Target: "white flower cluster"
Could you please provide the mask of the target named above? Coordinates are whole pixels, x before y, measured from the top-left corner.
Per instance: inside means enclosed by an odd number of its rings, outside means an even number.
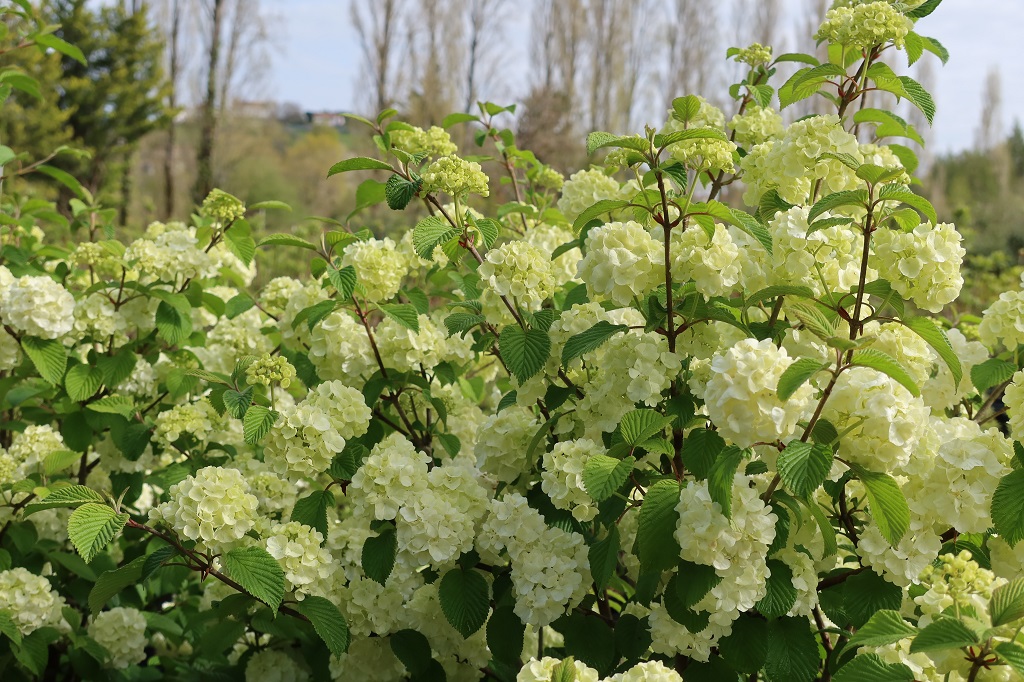
[[[173,444],[184,435],[189,435],[197,441],[202,442],[209,440],[211,434],[215,429],[220,418],[212,404],[205,398],[193,403],[186,403],[175,406],[158,414],[154,419],[155,427],[153,437],[164,444]]]
[[[416,449],[402,434],[393,433],[372,448],[370,453],[352,479],[350,489],[356,492],[352,495],[354,515],[384,520],[396,519],[401,506],[423,492],[426,487],[429,457]]]
[[[829,10],[815,35],[816,40],[823,40],[859,49],[894,43],[897,48],[902,48],[907,35],[913,27],[913,22],[905,16],[888,1],[881,0],[876,2],[869,2],[851,7],[840,6]]]
[[[130,327],[126,318],[115,309],[114,305],[106,293],[96,291],[78,300],[75,304],[74,315],[74,330],[76,338],[84,338],[89,336],[96,340],[105,343],[112,340],[114,348],[122,346],[128,341],[128,334]]]
[[[423,191],[441,191],[453,197],[460,197],[467,194],[472,193],[485,197],[489,195],[488,177],[484,174],[479,163],[468,161],[454,154],[437,158],[422,171]]]
[[[743,114],[737,114],[730,120],[728,127],[734,131],[736,142],[741,146],[749,148],[772,139],[776,139],[783,136],[785,129],[781,115],[771,107],[750,106]]]
[[[758,442],[772,443],[778,441],[787,441],[794,436],[798,421],[806,414],[814,389],[810,384],[803,384],[788,400],[782,401],[776,392],[780,376],[794,361],[783,348],[776,347],[771,340],[744,339],[727,350],[718,352],[711,358],[710,367],[711,373],[703,392],[708,414],[726,440],[742,448],[749,447]]]
[[[326,381],[310,391],[304,400],[293,406],[283,408],[279,421],[270,432],[265,443],[264,456],[265,462],[278,473],[296,477],[314,476],[328,469],[334,457],[344,449],[346,440],[363,434],[368,429],[371,413],[361,393],[339,381]]]
[[[47,456],[54,452],[67,449],[61,434],[48,425],[33,425],[28,426],[22,431],[14,434],[7,453],[17,468],[16,475],[21,478],[37,473]]]
[[[6,282],[6,277],[0,276],[0,321],[20,333],[45,339],[57,339],[69,333],[74,326],[75,299],[64,287],[47,276],[26,276]],[[1,265],[0,269],[9,276],[9,271]]]
[[[635,296],[642,296],[664,281],[664,248],[636,221],[608,223],[592,229],[586,237],[586,254],[579,264],[578,274],[586,284],[590,297],[604,297],[621,306],[629,305]]]
[[[569,510],[577,520],[584,522],[592,520],[598,513],[597,505],[585,489],[583,475],[586,463],[593,455],[604,454],[605,448],[591,439],[582,439],[558,442],[550,451],[543,454],[541,480],[541,486],[556,508]]]
[[[1020,370],[1013,375],[1010,383],[1004,391],[1003,400],[1007,408],[1007,413],[1011,435],[1017,440],[1024,440],[1024,370]]]
[[[248,661],[245,671],[245,682],[305,682],[312,679],[306,666],[284,652],[273,649],[262,649],[254,654]]]
[[[1018,345],[1024,343],[1024,290],[1004,291],[990,307],[983,311],[982,320],[978,328],[978,333],[981,340],[989,349],[996,350],[1002,347],[1014,351]]]
[[[571,222],[581,213],[599,201],[619,199],[621,192],[620,183],[600,170],[592,169],[584,169],[572,174],[562,187],[562,194],[557,204],[558,209],[562,212],[566,219]]]
[[[21,357],[21,349],[17,340],[12,336],[0,325],[0,372],[5,372],[15,368],[20,363]],[[1,321],[3,316],[0,316]]]
[[[810,210],[806,207],[796,206],[787,211],[778,213],[769,225],[772,235],[773,252],[769,259],[768,282],[773,285],[790,285],[807,286],[819,296],[827,291],[846,292],[858,284],[863,250],[863,236],[848,226],[843,225],[830,227],[809,232],[808,216]],[[866,275],[868,281],[875,279],[878,275],[870,268]]]
[[[541,659],[532,658],[527,661],[517,674],[516,682],[557,682],[553,676],[563,665],[563,660],[550,657],[545,657]],[[580,661],[574,660],[569,664],[574,671],[573,678],[576,682],[599,682],[599,673]],[[559,680],[566,679],[560,676]]]
[[[551,256],[558,247],[574,240],[572,233],[562,227],[545,223],[540,223],[532,226],[525,235],[524,240],[538,249],[549,262],[556,289],[557,288],[576,278],[577,265],[583,255],[577,246],[562,253],[552,261]]]
[[[314,589],[318,583],[330,577],[337,567],[329,551],[321,546],[324,539],[320,532],[302,523],[293,521],[274,524],[264,536],[266,548],[269,554],[279,561],[285,573],[285,577],[291,587],[301,594]]]
[[[110,657],[107,662],[108,666],[117,669],[123,669],[140,662],[146,658],[145,649],[148,643],[146,635],[147,621],[138,609],[127,607],[115,607],[97,614],[88,627],[88,634],[107,651]]]
[[[154,281],[177,282],[183,279],[209,277],[217,274],[211,255],[200,248],[195,229],[182,223],[166,223],[153,223],[148,227],[144,237],[137,239],[127,247],[124,256],[126,262],[133,263],[135,268],[145,275],[142,281]]]
[[[884,536],[873,522],[861,532],[857,549],[857,553],[863,565],[868,566],[875,572],[890,582],[905,588],[918,581],[918,576],[935,558],[940,550],[942,542],[938,534],[933,531],[933,525],[930,519],[923,519],[912,513],[909,530],[894,548]]]
[[[304,288],[302,283],[294,278],[281,276],[272,279],[264,286],[259,295],[259,301],[261,306],[268,314],[277,316],[283,313],[291,297]]]
[[[347,245],[344,249],[341,261],[341,267],[351,266],[355,269],[358,283],[362,285],[366,300],[374,303],[389,300],[396,295],[407,272],[408,261],[402,253],[396,249],[395,242],[389,238],[357,241]]]
[[[989,359],[989,353],[982,343],[975,341],[969,341],[959,329],[951,329],[946,332],[947,337],[954,352],[960,361],[962,374],[959,384],[955,384],[953,375],[944,361],[940,359],[936,353],[932,356],[938,371],[921,386],[921,394],[926,404],[935,412],[952,407],[969,395],[975,392],[971,377],[971,370],[977,365]]]
[[[484,282],[498,295],[509,297],[517,304],[529,310],[539,309],[542,303],[554,293],[556,283],[549,253],[545,253],[528,241],[514,239],[488,251],[483,262],[478,269],[478,273]]]
[[[419,331],[414,331],[391,317],[381,321],[374,330],[379,353],[385,365],[403,371],[419,371],[421,367],[430,368],[449,358],[447,356],[449,350],[457,351],[460,340],[456,337],[447,337],[446,332],[429,317],[421,314],[418,318]]]
[[[213,551],[223,551],[237,544],[256,525],[258,500],[250,492],[249,485],[239,470],[235,469],[210,466],[198,470],[194,476],[189,476],[169,489],[169,500],[151,510],[149,514],[150,521],[163,521],[180,534]]]
[[[607,679],[607,682],[682,682],[683,679],[680,674],[660,661],[653,660],[639,663],[625,672],[616,674]]]
[[[737,147],[732,141],[709,137],[684,140],[669,145],[668,151],[673,158],[690,169],[698,172],[713,171],[723,171],[731,174],[735,169],[734,157]]]
[[[362,378],[371,374],[377,367],[372,348],[366,330],[348,311],[339,310],[333,312],[316,325],[310,335],[310,344],[309,357],[321,378],[327,380],[340,380],[357,386]]]
[[[253,457],[239,457],[232,461],[231,466],[240,470],[249,484],[251,493],[257,498],[260,513],[267,516],[286,515],[291,511],[297,498],[298,492],[296,485],[292,481],[278,475],[264,462]]]
[[[715,223],[713,236],[709,238],[708,234],[701,227],[694,225],[684,231],[678,228],[671,232],[672,262],[671,267],[674,280],[678,282],[693,280],[698,291],[708,297],[729,295],[736,287],[741,277],[739,251],[729,232],[723,225]]]
[[[482,471],[495,476],[498,481],[512,483],[522,474],[530,471],[534,463],[527,460],[529,445],[541,423],[529,409],[518,407],[509,407],[488,418],[479,426],[475,451],[478,459],[478,465]]]
[[[548,625],[572,607],[580,603],[588,591],[591,580],[587,544],[581,535],[547,525],[539,512],[529,506],[526,499],[517,493],[510,493],[500,500],[493,500],[480,532],[477,548],[486,557],[495,557],[504,548],[511,560],[513,585],[516,598],[514,610],[523,622],[538,627]]]
[[[963,283],[960,267],[966,252],[961,244],[962,238],[951,223],[941,223],[936,226],[923,222],[911,232],[892,230],[880,230],[872,236],[872,247],[879,274],[890,282],[895,290],[903,297],[913,300],[918,307],[937,313],[958,297]]]
[[[34,574],[21,566],[0,572],[0,609],[8,615],[23,637],[44,626],[65,627],[61,611],[65,604],[64,598],[52,589],[50,582],[45,578]]]
[[[449,133],[439,126],[432,126],[425,130],[412,125],[411,129],[396,129],[390,132],[392,145],[411,154],[425,153],[431,156],[448,156],[457,152],[458,148],[452,141]]]

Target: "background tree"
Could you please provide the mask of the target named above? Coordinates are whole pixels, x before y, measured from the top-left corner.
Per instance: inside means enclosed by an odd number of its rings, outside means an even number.
[[[360,78],[368,81],[359,85],[366,94],[361,105],[369,108],[374,115],[392,106],[398,99],[400,76],[398,61],[403,51],[404,38],[402,34],[401,18],[406,4],[403,0],[350,0],[350,19],[359,39],[362,55]]]

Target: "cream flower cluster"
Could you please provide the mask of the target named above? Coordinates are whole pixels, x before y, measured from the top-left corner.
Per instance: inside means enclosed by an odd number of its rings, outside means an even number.
[[[478,273],[484,282],[498,295],[509,297],[517,304],[529,310],[539,309],[542,303],[554,293],[556,283],[549,253],[545,253],[532,244],[524,240],[513,240],[505,243],[488,251],[483,262],[478,269]]]
[[[259,357],[246,368],[246,379],[248,384],[253,385],[257,384],[268,386],[273,383],[279,384],[283,388],[287,388],[296,376],[296,370],[287,359],[282,356],[272,356],[268,353]]]
[[[258,501],[250,492],[248,483],[240,471],[236,469],[208,466],[169,488],[169,500],[149,512],[150,521],[163,521],[180,534],[211,550],[220,551],[227,549],[238,543],[255,526]]]
[[[320,532],[302,523],[293,521],[274,524],[264,536],[266,549],[269,554],[279,561],[285,573],[285,577],[291,587],[301,594],[308,591],[333,574],[337,567],[329,551],[322,546],[324,538]]]
[[[366,300],[377,303],[391,299],[396,295],[407,272],[407,259],[396,247],[395,242],[389,238],[353,242],[345,247],[341,261],[341,267],[351,266],[355,269],[358,283],[364,288]]]
[[[254,654],[246,664],[245,675],[245,682],[305,682],[312,679],[307,668],[293,657],[282,651],[271,649],[262,649]]]
[[[840,448],[840,456],[874,471],[887,471],[907,464],[922,435],[921,425],[928,423],[929,410],[920,398],[913,397],[907,389],[882,373],[868,367],[854,367],[842,373],[821,415],[834,424],[840,433],[844,433]]]
[[[278,316],[283,313],[290,299],[303,288],[303,284],[294,278],[281,276],[271,280],[264,286],[259,295],[260,306],[270,315]]]
[[[379,637],[353,638],[347,652],[340,657],[332,657],[330,663],[331,678],[336,682],[348,682],[353,679],[365,682],[400,682],[407,674],[404,666],[395,655],[387,638]]]
[[[13,337],[0,325],[0,372],[5,372],[17,367],[21,359],[21,349],[17,340]]]
[[[753,66],[770,63],[772,55],[772,47],[762,45],[758,43],[753,43],[746,48],[740,49],[734,57],[735,61]]]
[[[894,548],[874,523],[867,526],[860,534],[857,553],[863,565],[867,566],[886,580],[905,589],[918,580],[918,575],[934,560],[941,548],[942,542],[938,534],[934,532],[932,521],[912,514],[909,529]]]
[[[215,272],[211,256],[199,247],[195,228],[179,223],[153,223],[147,228],[146,236],[136,240],[127,247],[124,257],[126,262],[134,263],[134,267],[146,275],[146,280],[156,280],[170,282],[176,282],[182,279],[213,276]]]
[[[619,199],[621,194],[620,183],[600,170],[592,169],[584,169],[572,174],[568,180],[563,184],[561,196],[558,201],[557,206],[568,221],[572,222],[581,213],[599,201]]]
[[[552,261],[551,256],[558,247],[574,240],[572,233],[563,227],[546,223],[540,223],[531,227],[525,235],[524,240],[539,250],[550,262],[550,267],[556,288],[576,279],[577,265],[583,255],[577,246],[562,253]]]
[[[138,609],[127,607],[115,607],[95,615],[88,628],[89,636],[106,649],[110,656],[107,662],[108,666],[117,669],[123,669],[143,661],[146,657],[145,649],[148,643],[146,635],[147,621]]]
[[[907,35],[913,27],[913,22],[905,16],[889,2],[883,0],[857,5],[853,7],[835,7],[827,12],[824,20],[814,37],[820,41],[824,40],[855,48],[868,48],[893,42],[897,48],[902,48]]]
[[[366,330],[348,311],[338,310],[333,312],[318,323],[311,332],[309,357],[321,379],[338,380],[356,385],[378,368]]]
[[[346,440],[364,434],[369,426],[371,411],[366,404],[362,393],[336,380],[321,383],[309,392],[305,398],[293,407],[285,407],[277,424],[270,432],[265,443],[264,456],[266,463],[279,473],[297,477],[314,476],[328,469],[334,457],[344,449]]]
[[[751,106],[744,113],[735,115],[730,121],[728,126],[735,134],[735,141],[742,147],[749,148],[762,143],[768,140],[782,137],[785,129],[781,115],[771,107]]]
[[[453,347],[457,346],[459,339],[454,337],[449,339],[443,329],[438,327],[430,317],[420,314],[418,318],[419,331],[413,331],[393,318],[386,318],[380,322],[374,331],[379,352],[385,365],[403,371],[419,371],[421,367],[430,368],[447,359],[450,341]]]
[[[23,637],[44,626],[64,627],[61,611],[65,604],[64,598],[52,589],[50,582],[45,578],[34,574],[22,567],[15,567],[8,570],[0,571],[0,609],[8,615]]]
[[[918,307],[937,313],[958,297],[964,281],[960,269],[966,250],[961,246],[962,237],[951,223],[941,223],[936,226],[923,222],[910,233],[896,230],[880,230],[872,235],[872,247],[879,274],[890,282],[895,290],[903,297],[913,300]]]
[[[246,209],[242,201],[233,195],[218,189],[213,189],[204,200],[200,209],[202,215],[212,218],[222,227],[226,227],[235,221],[243,217]]]
[[[20,333],[45,339],[57,339],[69,333],[74,326],[75,299],[67,290],[48,276],[24,276],[5,284],[0,277],[0,321]]]
[[[734,142],[708,137],[684,140],[670,145],[668,151],[673,158],[690,169],[698,172],[711,171],[723,171],[731,174],[735,169],[734,162],[734,154],[737,148]]]
[[[495,476],[498,481],[509,483],[532,469],[533,463],[527,460],[529,445],[540,424],[532,412],[528,409],[520,407],[509,407],[488,418],[479,426],[475,451],[478,459],[478,465],[482,471]]]
[[[514,610],[523,622],[538,627],[548,625],[572,607],[580,603],[588,591],[591,581],[588,549],[584,538],[578,534],[547,525],[539,512],[528,506],[526,499],[517,493],[512,493],[499,500],[492,500],[487,518],[483,521],[477,548],[490,556],[504,548],[511,560],[513,585],[516,598]]]
[[[245,355],[259,356],[270,352],[273,346],[268,337],[260,331],[264,324],[264,318],[258,309],[252,308],[232,319],[222,318],[217,320],[206,336],[206,348],[195,348],[195,353],[201,360],[205,369],[212,371],[218,371],[227,374],[233,370],[235,359]]]
[[[810,210],[806,207],[796,206],[786,211],[778,213],[769,224],[772,235],[773,253],[768,258],[768,282],[773,285],[789,285],[808,286],[819,296],[827,291],[844,292],[858,285],[863,248],[863,236],[846,226],[835,226],[809,232],[808,216]],[[866,276],[868,281],[875,279],[878,275],[870,268]]]
[[[155,427],[153,437],[160,442],[171,445],[184,435],[190,436],[197,441],[204,442],[208,440],[220,418],[212,404],[205,398],[193,403],[186,403],[174,406],[170,409],[160,413],[154,419]]]
[[[67,449],[63,440],[63,436],[49,425],[28,425],[23,431],[14,433],[7,453],[17,465],[17,476],[25,477],[38,472],[47,456],[54,452]]]
[[[1014,351],[1018,345],[1024,343],[1024,290],[1003,291],[997,300],[983,312],[981,322],[978,328],[979,339],[990,349],[995,351],[1001,347]]]
[[[532,658],[527,661],[517,674],[516,682],[557,682],[554,677],[555,672],[563,666],[563,660],[550,657],[545,657],[540,659]],[[577,682],[599,682],[600,677],[598,672],[580,661],[574,659],[571,664],[565,663],[565,665],[570,665],[575,670],[573,679]],[[559,676],[559,680],[566,679]]]
[[[936,364],[934,352],[923,338],[905,325],[894,322],[889,322],[879,325],[873,322],[865,325],[862,334],[869,344],[868,348],[881,351],[893,357],[911,376],[919,387],[931,377]]]
[[[584,483],[583,474],[586,463],[593,455],[606,453],[604,447],[592,440],[585,438],[560,442],[542,456],[541,488],[557,508],[570,511],[578,521],[585,522],[592,520],[598,513],[597,505],[587,492]]]
[[[980,341],[969,341],[959,329],[951,329],[946,332],[947,337],[954,352],[960,361],[962,372],[960,383],[955,385],[954,378],[946,363],[939,358],[937,354],[933,354],[933,360],[937,369],[936,374],[921,386],[921,394],[925,402],[934,411],[939,411],[952,407],[969,395],[975,392],[971,377],[971,369],[989,359],[989,352]]]
[[[356,492],[352,495],[354,515],[382,520],[394,520],[402,506],[422,493],[427,488],[427,479],[429,456],[417,450],[402,434],[393,433],[373,447],[362,465],[353,477],[349,488]]]
[[[683,678],[673,669],[668,667],[661,661],[653,660],[639,663],[625,672],[616,674],[607,678],[608,682],[682,682]]]
[[[786,441],[793,437],[799,420],[805,416],[813,394],[813,386],[804,383],[788,400],[782,401],[776,393],[779,377],[794,361],[783,348],[777,348],[769,338],[759,342],[753,339],[744,339],[727,350],[718,352],[712,357],[710,365],[711,373],[703,394],[709,416],[725,439],[744,449],[758,442]]]
[[[1003,401],[1007,408],[1007,414],[1009,421],[1010,432],[1015,440],[1024,440],[1024,370],[1019,370],[1012,376],[1010,384],[1006,388],[1003,395]]]
[[[477,194],[484,197],[489,195],[488,177],[484,174],[479,163],[467,161],[453,154],[439,158],[430,164],[422,173],[423,191],[440,191],[454,197],[460,197],[470,193]]]
[[[100,292],[94,292],[76,301],[74,313],[74,330],[76,338],[82,338],[89,336],[103,343],[112,341],[115,348],[122,346],[128,341],[129,324],[125,317],[117,311],[107,294]]]
[[[253,457],[240,457],[232,461],[231,465],[242,472],[250,487],[250,491],[257,499],[260,513],[269,517],[283,516],[290,513],[297,499],[298,491],[295,483],[277,474],[264,462]]]
[[[706,232],[699,226],[690,226],[684,231],[678,228],[671,232],[672,250],[672,274],[675,281],[684,282],[690,280],[694,281],[698,291],[708,297],[729,295],[736,287],[741,277],[739,254],[739,248],[733,241],[729,232],[723,225],[715,223],[713,237],[709,238]]]
[[[115,250],[106,248],[104,244],[88,241],[78,242],[68,258],[68,262],[78,268],[89,269],[100,279],[112,279],[120,275],[122,268],[121,259],[115,254]],[[106,242],[107,245],[113,242]]]
[[[590,230],[586,239],[586,254],[579,264],[578,273],[585,283],[590,297],[604,297],[621,306],[629,305],[635,296],[642,296],[664,282],[664,269],[665,265],[663,245],[653,238],[640,223],[629,221],[608,223]]]
[[[391,141],[393,146],[412,154],[424,153],[433,157],[448,156],[456,153],[458,149],[452,140],[449,133],[439,126],[432,126],[425,130],[419,127],[413,126],[411,130],[397,129],[390,132]]]
[[[297,347],[310,342],[311,332],[307,323],[303,321],[293,327],[293,322],[301,311],[315,304],[328,299],[329,295],[320,281],[313,280],[306,283],[299,289],[291,293],[282,312],[278,316],[277,327],[286,346]]]

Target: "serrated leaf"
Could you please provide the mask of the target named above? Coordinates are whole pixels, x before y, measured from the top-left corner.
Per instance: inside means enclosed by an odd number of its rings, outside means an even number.
[[[1000,642],[995,645],[995,650],[1001,660],[1005,662],[1015,671],[1020,674],[1024,674],[1024,647],[1012,642]]]
[[[675,420],[671,417],[666,417],[651,409],[636,409],[627,413],[620,422],[620,432],[627,445],[636,446],[659,434]]]
[[[246,444],[254,445],[264,438],[276,422],[279,416],[278,412],[274,411],[260,405],[252,405],[246,412],[243,421],[243,433]]]
[[[361,554],[361,565],[366,576],[382,585],[385,584],[393,569],[397,550],[397,537],[395,527],[391,525],[386,525],[379,531],[377,536],[367,538],[364,542]]]
[[[588,494],[597,502],[601,502],[610,497],[626,482],[636,462],[635,458],[627,457],[621,460],[605,455],[597,454],[590,457],[586,462],[583,473],[584,486]]]
[[[979,393],[983,394],[991,388],[1011,379],[1016,370],[1016,366],[999,358],[991,358],[971,368],[971,381]]]
[[[761,670],[767,658],[768,646],[768,623],[763,619],[751,614],[741,614],[733,624],[731,634],[719,640],[719,651],[721,655],[732,667],[741,672],[751,675]]]
[[[790,364],[779,377],[777,384],[777,394],[780,400],[786,401],[805,383],[819,372],[829,367],[831,364],[808,358],[801,358]]]
[[[739,209],[733,209],[732,214],[734,218],[730,223],[750,236],[763,246],[768,255],[773,255],[773,243],[771,232],[753,216]]]
[[[854,352],[851,362],[851,365],[867,367],[880,371],[904,386],[915,397],[920,397],[920,390],[911,376],[893,357],[879,350],[869,348]]]
[[[81,364],[77,364],[69,369],[64,379],[65,389],[72,401],[79,402],[86,400],[94,395],[99,389],[103,383],[103,372],[99,367]]]
[[[391,170],[390,164],[379,160],[367,157],[356,157],[341,161],[330,167],[327,178],[339,173],[362,170]]]
[[[618,210],[628,205],[629,201],[621,200],[604,199],[597,202],[580,213],[574,220],[572,229],[574,234],[579,235],[581,231],[588,223],[602,215]]]
[[[100,612],[105,604],[125,588],[138,582],[142,576],[142,572],[146,557],[138,557],[127,564],[119,568],[102,573],[98,578],[89,593],[88,598],[89,609],[94,614]]]
[[[794,440],[790,442],[780,454],[777,461],[777,468],[782,481],[797,497],[808,498],[824,481],[831,469],[833,454],[831,447],[818,444],[813,445],[809,443]]]
[[[791,295],[806,298],[814,298],[814,292],[809,287],[788,285],[773,285],[760,290],[745,299],[744,304],[748,307],[755,306],[763,301],[774,299],[780,296],[787,296]]]
[[[515,613],[512,606],[502,606],[496,608],[488,620],[486,630],[486,636],[488,648],[495,660],[511,664],[518,662],[523,650],[525,626]]]
[[[174,547],[170,545],[163,545],[145,557],[141,572],[140,579],[145,580],[159,569],[163,567],[165,563],[173,557],[178,555],[178,550]]]
[[[687,123],[698,115],[701,105],[700,99],[694,95],[686,95],[686,96],[674,98],[672,102],[672,110],[673,118],[683,123]]]
[[[684,440],[681,452],[682,461],[687,470],[694,474],[698,480],[706,479],[719,455],[725,447],[725,440],[715,431],[704,429],[693,429]]]
[[[904,664],[898,663],[887,663],[876,654],[868,653],[859,655],[839,669],[832,679],[836,682],[913,682],[916,678],[914,672]]]
[[[494,244],[500,235],[502,230],[502,226],[498,221],[491,219],[474,219],[473,224],[480,233],[483,238],[485,247],[489,248]]]
[[[900,76],[899,79],[902,84],[908,100],[924,114],[930,126],[933,122],[936,111],[936,106],[934,100],[929,92],[919,83],[909,76]]]
[[[72,485],[54,490],[39,502],[27,505],[24,510],[24,517],[42,510],[63,507],[75,507],[87,503],[104,503],[103,495],[85,486],[79,485]]]
[[[456,312],[445,318],[444,321],[449,336],[464,335],[475,327],[487,321],[484,315]]]
[[[317,246],[311,242],[303,238],[294,235],[283,233],[273,233],[260,240],[257,246],[260,247],[271,245],[288,246],[292,246],[314,251],[318,250]]]
[[[4,635],[17,645],[21,643],[22,639],[20,631],[13,620],[9,611],[5,610],[0,610],[0,634]]]
[[[385,198],[388,205],[392,210],[404,210],[419,191],[422,186],[422,179],[415,177],[410,181],[396,174],[394,174],[388,178],[384,188]]]
[[[1020,469],[1011,472],[1001,478],[993,495],[991,505],[991,515],[996,532],[1011,546],[1016,545],[1024,536],[1024,469]]]
[[[731,519],[731,500],[733,484],[736,472],[745,452],[736,446],[727,446],[719,455],[708,474],[708,488],[712,501],[717,502],[721,508],[721,512],[727,519]]]
[[[644,573],[663,571],[678,564],[680,549],[674,535],[679,516],[675,509],[679,502],[680,490],[679,483],[673,479],[663,479],[649,487],[640,509],[639,524],[636,539],[636,553],[642,564]]]
[[[463,637],[467,639],[484,625],[489,611],[490,592],[487,581],[480,572],[473,568],[465,569],[460,566],[450,570],[441,578],[438,593],[442,611],[448,621]]]
[[[768,559],[767,564],[770,574],[766,582],[766,594],[757,603],[755,607],[761,614],[770,619],[786,615],[796,602],[798,594],[793,582],[792,570],[785,562],[775,559]]]
[[[931,319],[924,317],[912,317],[903,321],[905,325],[920,336],[940,357],[946,364],[954,379],[954,386],[959,386],[963,375],[961,364],[956,354],[952,348],[944,331],[935,324]]]
[[[236,221],[223,234],[226,246],[247,267],[251,264],[255,256],[256,244],[251,235],[251,228],[246,220],[242,219]]]
[[[993,592],[990,602],[989,610],[993,628],[1014,622],[1024,618],[1024,578],[1018,578],[997,588]]]
[[[824,213],[845,206],[856,206],[866,208],[869,201],[867,190],[860,189],[837,192],[826,196],[814,204],[808,215],[808,222],[813,221]]]
[[[25,336],[20,339],[22,348],[43,379],[55,386],[60,384],[65,371],[67,360],[67,355],[65,347],[59,340],[49,339],[43,339],[31,336]]]
[[[380,310],[388,317],[398,322],[401,326],[414,332],[419,334],[420,329],[417,309],[412,304],[385,304],[380,306]]]
[[[344,616],[338,608],[330,601],[324,597],[307,595],[303,600],[297,603],[295,607],[297,611],[308,618],[314,630],[332,654],[339,657],[347,652],[349,643],[349,630]]]
[[[252,402],[255,386],[249,386],[241,392],[231,389],[224,391],[222,398],[225,406],[229,414],[234,417],[240,419],[244,417]]]
[[[769,682],[811,682],[816,676],[820,663],[817,641],[810,628],[807,617],[784,617],[769,624],[768,651],[765,668]]]
[[[824,556],[829,557],[834,556],[838,550],[836,532],[821,508],[816,502],[808,501],[805,505],[818,527],[822,535],[824,548]]]
[[[886,646],[915,635],[918,629],[904,621],[900,613],[894,610],[884,609],[873,614],[866,624],[858,629],[850,641],[848,646],[852,648],[861,646],[878,647]]]
[[[310,494],[299,499],[295,502],[290,519],[306,525],[320,532],[326,541],[329,529],[327,515],[328,508],[333,508],[335,504],[334,494],[329,490],[314,490]]]
[[[443,219],[437,216],[428,216],[417,223],[413,231],[413,245],[417,254],[425,260],[432,260],[435,248],[456,238],[459,234],[456,228]]]
[[[902,185],[897,184],[883,185],[879,190],[877,201],[897,201],[908,205],[922,213],[930,222],[934,224],[938,222],[936,211],[931,203],[925,198],[912,192]]]
[[[612,525],[604,538],[594,541],[589,548],[588,555],[592,575],[596,589],[600,592],[606,588],[618,564],[618,557],[620,549],[620,538],[617,526]]]
[[[285,589],[285,577],[284,572],[277,560],[261,547],[251,546],[233,549],[222,557],[223,564],[228,575],[237,582],[252,596],[266,604],[276,611],[282,602]]]
[[[389,638],[391,649],[413,678],[423,675],[431,668],[432,658],[432,652],[429,640],[420,632],[410,629],[406,629],[393,633]]]
[[[867,494],[869,510],[881,533],[892,546],[896,547],[909,528],[910,516],[908,503],[898,483],[889,475],[884,473],[869,471],[852,462],[849,467],[863,484]]]
[[[788,313],[795,317],[810,331],[823,340],[826,340],[835,336],[836,330],[835,324],[815,305],[800,303],[789,304]]]
[[[49,453],[43,460],[43,471],[46,476],[51,476],[63,470],[80,461],[82,457],[80,453],[69,450],[60,450]]]
[[[539,372],[545,365],[550,353],[551,343],[549,334],[539,329],[524,330],[517,325],[507,325],[500,333],[498,346],[502,358],[512,373],[521,384]]]
[[[941,616],[919,631],[910,644],[910,653],[935,651],[970,646],[979,644],[977,634],[966,625],[955,618]]]
[[[190,314],[179,310],[166,301],[161,301],[156,309],[155,321],[159,336],[172,346],[180,345],[186,341],[192,333],[193,328]]]
[[[85,562],[91,562],[94,557],[114,539],[128,521],[130,516],[126,513],[116,513],[111,507],[93,502],[89,502],[76,509],[68,520],[68,537]]]
[[[627,325],[615,325],[603,320],[586,330],[569,338],[564,345],[561,356],[561,362],[564,367],[574,359],[597,349],[606,341],[617,333],[629,331]]]

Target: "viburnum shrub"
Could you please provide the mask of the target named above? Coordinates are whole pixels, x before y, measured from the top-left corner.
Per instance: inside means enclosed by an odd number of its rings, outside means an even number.
[[[729,91],[737,106],[732,118],[694,94],[675,99],[664,125],[630,136],[591,132],[588,151],[608,150],[602,164],[562,179],[493,122],[510,108],[487,104],[426,131],[396,120],[394,110],[363,120],[381,154],[340,161],[329,172],[387,171],[359,185],[356,211],[378,203],[410,213],[409,230],[387,239],[341,225],[314,243],[282,233],[254,242],[246,216],[279,204],[250,205],[213,191],[188,223],[155,223],[130,244],[116,240],[110,217],[71,176],[0,146],[8,177],[42,169],[76,194],[65,220],[48,202],[8,194],[0,218],[0,672],[3,678],[337,680],[697,681],[854,682],[1023,679],[1024,670],[1024,435],[1024,290],[1003,293],[973,326],[940,316],[961,290],[962,239],[911,186],[916,156],[891,138],[921,139],[911,125],[878,105],[907,100],[930,120],[935,106],[925,89],[881,58],[947,54],[915,28],[940,2],[920,2],[835,2],[816,36],[828,46],[828,61],[756,45],[728,52],[747,72]],[[308,249],[310,277],[275,279],[253,293],[254,253],[259,247]],[[479,163],[496,160],[515,199],[487,217],[476,209],[494,185]],[[445,130],[456,124],[475,125],[477,143],[497,149],[494,158],[464,158]],[[777,110],[817,94],[835,109],[785,125]],[[39,225],[64,222],[82,239],[71,248],[45,243]],[[16,43],[76,53],[41,26]],[[34,86],[9,68],[0,73],[0,95]],[[721,202],[723,188],[741,185],[745,210]],[[770,84],[779,63],[799,69],[777,89]]]

